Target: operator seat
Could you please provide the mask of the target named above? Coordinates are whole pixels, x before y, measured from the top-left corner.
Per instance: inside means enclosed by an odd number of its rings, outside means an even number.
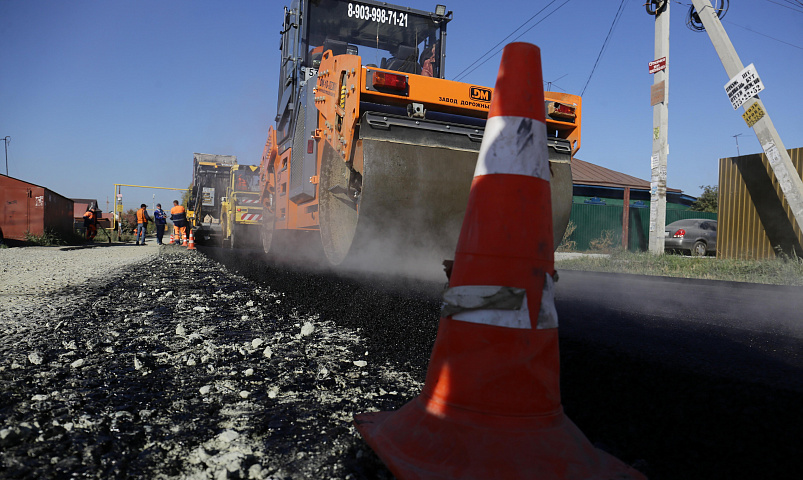
[[[421,67],[418,63],[418,50],[416,47],[404,45],[400,45],[392,58],[389,59],[385,68],[399,72],[404,73],[420,74],[421,70]]]

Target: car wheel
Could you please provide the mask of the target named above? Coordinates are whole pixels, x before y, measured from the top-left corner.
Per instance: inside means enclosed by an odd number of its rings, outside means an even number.
[[[691,252],[693,256],[704,256],[706,255],[707,247],[706,243],[702,241],[697,241],[694,245]]]

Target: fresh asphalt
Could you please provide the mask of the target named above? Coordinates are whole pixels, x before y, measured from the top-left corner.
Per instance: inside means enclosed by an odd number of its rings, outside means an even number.
[[[563,405],[567,414],[596,444],[637,464],[643,459],[642,469],[651,478],[752,478],[797,478],[803,468],[803,435],[803,288],[742,283],[572,271],[560,271],[556,289],[556,305],[560,319],[561,379]],[[611,445],[627,446],[626,452]]]
[[[803,288],[746,283],[575,271],[560,271],[556,291],[556,301],[560,317],[560,332],[566,337],[592,339],[596,343],[667,363],[740,378],[747,377],[777,386],[785,385],[803,391]]]

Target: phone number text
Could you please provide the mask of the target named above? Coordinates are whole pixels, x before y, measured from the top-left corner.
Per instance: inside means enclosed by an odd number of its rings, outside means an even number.
[[[408,14],[385,8],[368,6],[355,3],[348,3],[348,17],[389,24],[402,27],[408,27]]]

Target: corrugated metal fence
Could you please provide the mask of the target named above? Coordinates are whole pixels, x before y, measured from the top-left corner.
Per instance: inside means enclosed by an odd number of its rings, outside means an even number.
[[[718,257],[723,258],[755,259],[774,258],[776,247],[788,253],[795,249],[800,255],[803,238],[800,226],[796,223],[786,200],[764,154],[754,154],[737,157],[720,159],[719,168],[719,212],[722,220],[718,222]],[[803,172],[803,148],[787,150],[799,175]]]
[[[569,238],[574,244],[573,250],[580,251],[585,251],[603,248],[619,248],[622,243],[622,229],[623,205],[599,205],[576,203],[572,205],[570,220],[574,226],[574,230]],[[646,251],[648,247],[649,208],[635,208],[631,206],[629,210],[629,220],[628,251]],[[681,219],[696,218],[717,219],[717,213],[701,212],[668,208],[666,212],[666,225]]]

